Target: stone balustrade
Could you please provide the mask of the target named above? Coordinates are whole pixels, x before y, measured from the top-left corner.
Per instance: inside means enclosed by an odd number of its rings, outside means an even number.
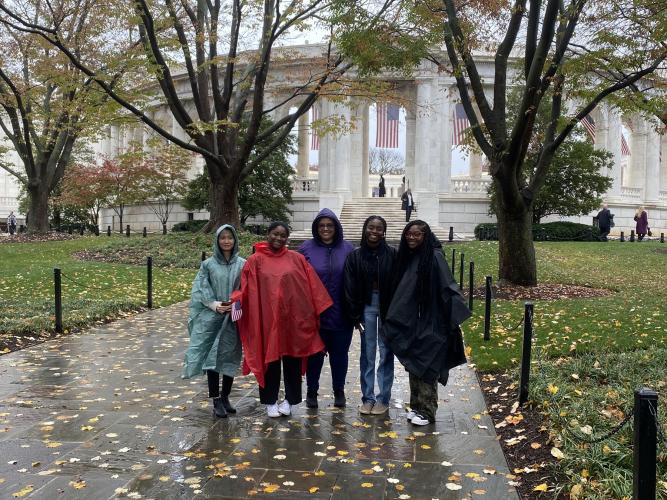
[[[630,187],[622,186],[621,189],[621,197],[634,200],[639,200],[642,198],[643,188]]]
[[[292,186],[293,194],[297,195],[301,193],[317,193],[319,190],[319,184],[318,179],[305,178],[301,177],[293,177],[291,183],[292,181]]]
[[[660,191],[659,195],[659,199],[662,201],[667,202],[667,191]]]
[[[460,178],[452,177],[451,182],[452,193],[469,194],[482,194],[486,197],[492,179],[486,178]]]

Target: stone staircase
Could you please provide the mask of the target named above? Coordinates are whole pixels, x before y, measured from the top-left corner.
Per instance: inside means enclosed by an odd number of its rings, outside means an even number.
[[[356,246],[360,241],[363,224],[366,218],[371,215],[381,215],[386,221],[388,226],[386,238],[388,242],[398,243],[405,225],[405,213],[401,208],[401,200],[397,198],[353,198],[344,202],[340,215],[340,220],[343,226],[345,238]],[[309,231],[296,231],[291,234],[290,239],[293,243],[311,238],[313,234]],[[449,228],[431,227],[437,237],[443,242],[447,240]],[[419,214],[413,211],[411,220],[417,219]]]

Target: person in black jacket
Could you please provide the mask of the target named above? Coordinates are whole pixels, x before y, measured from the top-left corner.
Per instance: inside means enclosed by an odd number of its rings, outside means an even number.
[[[361,331],[361,353],[360,360],[362,399],[360,414],[382,415],[388,411],[394,375],[393,354],[386,346],[378,333],[388,309],[391,295],[393,268],[397,253],[396,249],[388,245],[385,240],[387,224],[383,218],[373,214],[364,221],[360,246],[347,256],[344,271],[344,303],[349,319]],[[375,369],[376,349],[380,354],[380,360],[377,372],[379,394],[375,396]]]
[[[602,208],[597,215],[598,223],[600,231],[600,239],[603,241],[608,241],[607,237],[611,229],[613,220],[613,216],[608,208],[608,206],[605,202],[602,206]]]
[[[400,243],[394,280],[394,293],[381,332],[382,338],[409,373],[410,393],[410,410],[407,414],[408,420],[415,425],[426,425],[435,421],[438,399],[438,382],[447,385],[449,369],[466,362],[460,324],[472,315],[451,273],[443,254],[441,245],[425,221],[416,220],[406,225]]]

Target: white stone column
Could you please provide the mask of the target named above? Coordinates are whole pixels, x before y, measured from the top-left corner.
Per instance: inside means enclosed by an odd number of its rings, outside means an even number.
[[[478,151],[473,151],[470,153],[469,168],[469,174],[471,178],[481,178],[482,170],[482,156]]]
[[[416,108],[416,102],[410,108],[406,109],[406,159],[405,163],[406,177],[406,188],[414,188],[415,170],[416,129],[416,116],[418,111]]]
[[[441,193],[446,193],[450,192],[451,180],[452,152],[452,142],[453,124],[452,120],[453,112],[453,106],[452,93],[451,89],[443,84],[441,84],[439,90],[442,95],[441,113],[440,122],[440,147],[439,176],[439,187],[438,191]]]
[[[309,152],[310,148],[309,139],[309,124],[308,113],[304,113],[298,120],[297,129],[298,127],[298,157],[296,167],[298,177],[308,177],[309,173]]]
[[[649,122],[647,133],[647,142],[645,162],[645,168],[644,172],[645,176],[644,201],[649,204],[658,203],[660,188],[660,162],[659,157],[660,137]]]
[[[331,168],[329,150],[330,134],[325,134],[319,136],[319,149],[318,172],[318,181],[320,193],[329,191],[330,187],[329,181]],[[329,116],[329,102],[323,98],[319,98],[320,114],[320,118],[323,119]]]
[[[111,146],[110,151],[110,155],[114,158],[118,156],[119,152],[119,129],[117,125],[110,125],[110,142]]]
[[[667,133],[665,133],[660,137],[661,149],[660,176],[660,192],[667,192]],[[663,200],[667,202],[667,199]]]
[[[362,130],[362,169],[361,192],[361,197],[369,197],[369,140],[370,142],[369,133],[369,102],[364,102],[361,118],[363,123]]]
[[[416,138],[415,145],[415,166],[413,191],[418,209],[418,217],[434,226],[438,226],[439,218],[439,209],[436,189],[438,185],[435,181],[435,176],[433,170],[433,150],[437,148],[437,118],[433,108],[434,98],[434,79],[425,79],[417,81],[417,111],[415,133]]]
[[[637,116],[632,121],[633,127],[630,144],[631,157],[630,166],[629,186],[636,188],[643,188],[645,183],[646,171],[646,154],[648,130],[646,121],[642,118]]]
[[[621,194],[622,180],[622,150],[621,146],[622,136],[622,119],[619,113],[612,109],[608,109],[607,115],[608,135],[606,145],[606,149],[613,154],[612,159],[613,163],[608,175],[613,181],[612,185],[607,193],[607,198],[619,198]]]
[[[350,116],[353,121],[353,127],[350,133],[348,141],[348,146],[350,151],[349,156],[348,168],[350,179],[350,191],[352,197],[364,197],[363,184],[364,157],[363,153],[364,135],[364,114],[365,102],[357,100],[351,100]]]

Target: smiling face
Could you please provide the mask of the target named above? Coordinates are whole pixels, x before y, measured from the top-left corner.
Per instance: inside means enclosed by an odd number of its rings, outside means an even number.
[[[230,230],[226,229],[219,234],[218,241],[218,245],[221,250],[224,254],[230,254],[233,250],[235,242],[233,234]]]
[[[365,235],[368,246],[373,247],[378,246],[381,240],[384,239],[384,225],[380,219],[371,219],[368,223],[365,230]]]
[[[336,235],[336,227],[334,221],[330,218],[326,217],[322,217],[317,224],[317,229],[318,235],[322,242],[327,245],[333,243]]]
[[[412,250],[420,247],[424,243],[425,233],[424,228],[418,225],[413,225],[406,231],[405,236],[408,248]]]
[[[282,249],[286,245],[288,238],[288,233],[286,229],[282,226],[278,226],[269,231],[267,236],[267,240],[269,248],[273,251],[276,252]]]

